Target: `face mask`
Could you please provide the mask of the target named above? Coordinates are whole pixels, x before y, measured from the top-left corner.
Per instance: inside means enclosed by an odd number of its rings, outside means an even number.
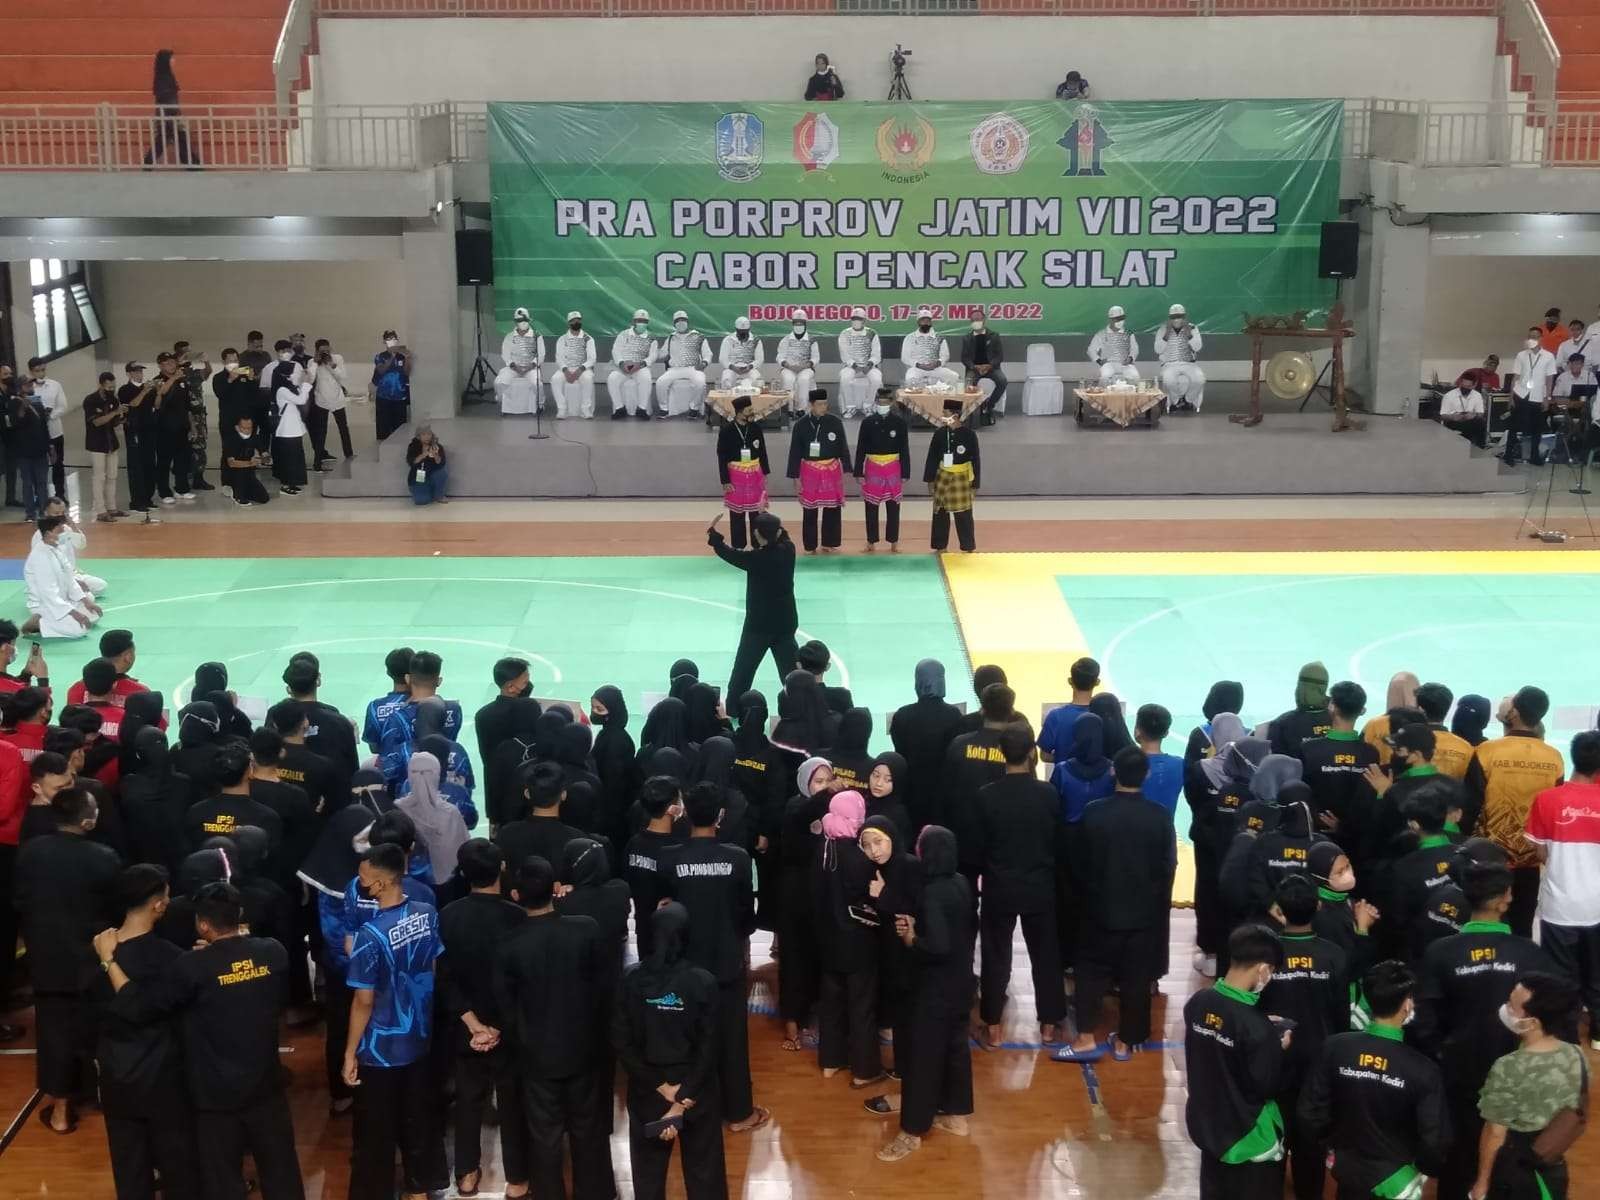
[[[931,331],[931,322],[919,322],[918,327],[919,331],[925,333]]]
[[[1528,338],[1530,339],[1525,339],[1525,349],[1534,350],[1539,344],[1536,339]]]
[[[606,723],[608,714],[599,713],[591,710],[590,715],[591,724],[598,726]]]
[[[1415,1021],[1416,1011],[1413,1006],[1402,1020],[1402,1026],[1409,1026]]]
[[[1520,1035],[1532,1028],[1533,1022],[1532,1018],[1518,1018],[1510,1011],[1508,1003],[1503,1003],[1498,1010],[1498,1017],[1503,1026],[1509,1031],[1515,1034]]]
[[[1270,978],[1264,979],[1258,978],[1251,986],[1250,991],[1252,995],[1260,995],[1264,990]]]
[[[1124,325],[1124,320],[1121,318],[1111,320],[1111,329],[1120,331]]]
[[[580,332],[582,327],[580,322],[571,322],[568,327],[570,332],[576,333]]]
[[[529,322],[525,321],[517,321],[515,327],[518,333],[527,333],[531,327]]]
[[[851,324],[852,328],[858,331],[864,329],[864,320],[858,319],[852,319]]]
[[[533,689],[531,682],[522,687],[516,694],[518,698],[525,698],[531,696]]]
[[[879,404],[874,407],[878,416],[888,416],[891,410],[891,406],[887,404]]]
[[[749,331],[745,330],[736,331],[736,336],[739,341],[747,341],[749,338]]]
[[[975,321],[971,323],[971,328],[974,333],[981,333],[984,329],[984,323],[981,321]]]
[[[635,322],[633,326],[634,331],[639,334],[645,333],[648,327],[647,322]]]
[[[674,323],[674,327],[677,332],[682,333],[688,331],[688,322],[681,320]]]
[[[398,345],[397,339],[385,339],[384,344],[386,347],[391,349]]]
[[[792,328],[794,335],[798,337],[804,336],[807,326],[802,323],[795,323]]]
[[[292,360],[292,353],[288,351],[278,353],[278,357],[279,361],[286,362]]]
[[[381,888],[374,886],[370,887],[364,884],[358,884],[358,889],[365,898],[374,901],[378,901]]]

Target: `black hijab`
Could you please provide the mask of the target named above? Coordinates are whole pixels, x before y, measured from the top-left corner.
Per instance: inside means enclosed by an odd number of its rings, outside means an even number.
[[[1241,711],[1244,700],[1244,689],[1242,683],[1223,679],[1212,684],[1201,709],[1207,723],[1223,712],[1236,714]]]
[[[825,696],[815,676],[805,670],[794,670],[784,678],[784,689],[779,698],[777,723],[771,739],[781,746],[810,755],[832,745],[837,737],[839,718],[828,710]]]
[[[867,755],[867,747],[873,731],[873,720],[870,710],[860,706],[848,709],[839,720],[837,733],[833,741],[832,751],[842,756],[863,757]]]
[[[648,715],[640,737],[640,755],[646,756],[655,751],[669,748],[687,756],[692,741],[688,733],[688,708],[683,700],[669,696],[656,704]]]
[[[674,662],[669,670],[669,696],[681,700],[686,700],[688,692],[699,680],[699,669],[696,663],[685,657]]]
[[[557,761],[560,753],[560,740],[562,732],[572,719],[565,709],[553,707],[542,711],[534,723],[533,738],[533,757],[543,761]]]
[[[596,717],[591,710],[591,721],[601,729],[596,739],[597,746],[618,734],[626,731],[629,715],[624,695],[618,687],[611,685],[605,685],[594,691],[592,699],[600,701],[606,709],[605,717]]]
[[[611,874],[606,852],[602,844],[591,838],[576,838],[567,842],[564,848],[560,868],[560,879],[575,888],[597,887],[607,882]]]
[[[887,815],[868,816],[862,826],[862,831],[873,829],[891,840],[893,847],[889,860],[883,864],[874,864],[878,874],[882,876],[885,886],[874,902],[880,912],[901,913],[907,914],[916,912],[921,889],[922,873],[915,858],[905,849],[912,844],[905,833]],[[904,946],[895,935],[894,943]],[[892,925],[888,930],[893,937]]]
[[[1122,749],[1135,744],[1125,720],[1120,699],[1108,692],[1101,692],[1092,698],[1088,711],[1099,717],[1103,727],[1103,753],[1108,758],[1112,758]]]
[[[586,772],[592,769],[591,753],[592,737],[589,727],[575,721],[569,723],[562,728],[557,738],[558,756],[557,760],[560,764],[573,770]]]
[[[1111,767],[1106,755],[1104,724],[1100,716],[1092,712],[1084,712],[1073,725],[1071,750],[1061,767],[1083,782],[1091,782],[1102,778]]]
[[[669,987],[677,975],[687,947],[688,933],[688,914],[683,905],[676,901],[670,901],[650,913],[652,947],[649,956],[641,961],[628,978],[640,998],[660,994],[660,989]]]
[[[923,876],[926,882],[954,875],[958,868],[958,854],[956,837],[949,829],[938,825],[929,825],[924,828],[917,840],[916,847],[917,856],[921,863]]]
[[[670,747],[663,747],[656,750],[641,751],[642,776],[646,779],[659,775],[666,775],[685,785],[690,782],[691,766],[689,757],[683,753]]]
[[[136,770],[135,751],[139,735],[144,729],[152,727],[159,728],[164,701],[163,696],[155,692],[140,692],[128,696],[125,701],[122,721],[119,728],[120,754],[119,772],[124,777]],[[162,741],[164,749],[166,744],[164,734]]]
[[[684,700],[687,710],[687,734],[689,742],[698,743],[727,732],[727,726],[717,712],[718,700],[716,691],[711,685],[697,681],[688,690]]]
[[[727,736],[713,736],[701,744],[695,782],[710,782],[726,790],[730,785],[731,772],[736,755],[735,743]]]
[[[873,760],[872,767],[884,766],[888,769],[892,782],[892,792],[882,797],[873,796],[870,785],[870,770],[867,784],[860,789],[865,801],[869,825],[873,819],[886,820],[893,824],[897,832],[897,841],[908,840],[911,835],[911,821],[908,808],[909,766],[906,759],[896,752],[890,751],[879,755]]]
[[[738,697],[735,710],[738,721],[738,729],[733,739],[735,745],[743,756],[752,757],[763,754],[770,744],[766,731],[769,714],[768,703],[763,693],[752,689]]]

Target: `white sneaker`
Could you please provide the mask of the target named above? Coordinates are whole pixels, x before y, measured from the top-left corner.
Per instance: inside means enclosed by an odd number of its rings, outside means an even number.
[[[1196,951],[1192,960],[1195,971],[1204,977],[1214,979],[1217,974],[1217,964],[1215,956]]]
[[[233,498],[233,489],[231,485],[223,485],[220,490],[220,494],[225,498]]]
[[[177,499],[185,501],[193,501],[197,498],[193,492],[187,492],[178,494]]]
[[[173,496],[165,496],[160,498],[160,504],[167,506],[171,506],[177,502]]]

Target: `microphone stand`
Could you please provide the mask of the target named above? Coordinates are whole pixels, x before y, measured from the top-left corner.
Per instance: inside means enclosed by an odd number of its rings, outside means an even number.
[[[543,392],[544,385],[541,377],[537,392],[538,398],[534,410],[536,421],[536,428],[534,433],[527,435],[529,440],[548,440],[549,435],[542,432],[542,413],[545,402]],[[562,369],[558,366],[558,371]]]

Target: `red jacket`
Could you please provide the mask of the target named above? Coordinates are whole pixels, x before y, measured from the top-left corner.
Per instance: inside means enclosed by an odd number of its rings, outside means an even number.
[[[29,772],[17,747],[8,741],[0,740],[0,844],[15,846],[19,841],[21,823],[31,792]]]
[[[113,687],[111,704],[120,710],[128,696],[139,693],[149,691],[149,688],[130,676],[122,675],[117,677]],[[67,693],[67,704],[72,705],[81,705],[85,703],[86,690],[81,678],[70,686]]]

